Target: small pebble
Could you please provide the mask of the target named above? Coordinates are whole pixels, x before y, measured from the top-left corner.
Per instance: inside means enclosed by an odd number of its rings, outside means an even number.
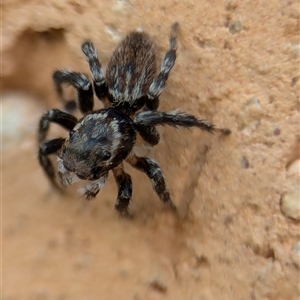
[[[242,23],[239,21],[237,21],[233,23],[229,26],[229,31],[233,34],[240,32],[243,28]]]
[[[299,159],[297,160],[296,160],[289,164],[288,168],[287,169],[287,175],[290,176],[298,176],[296,175],[300,176],[300,159]]]
[[[299,80],[300,78],[300,76],[295,76],[297,77],[293,77],[291,81],[291,85],[290,83],[291,87],[294,87]]]
[[[300,220],[300,208],[299,189],[299,185],[297,188],[295,185],[294,190],[289,191],[282,196],[281,203],[281,209],[284,215],[298,221]]]
[[[275,128],[273,132],[274,136],[276,136],[280,135],[281,131],[279,128]]]
[[[249,161],[248,160],[244,155],[241,159],[240,163],[242,168],[245,169],[249,168]]]
[[[154,280],[150,282],[149,287],[152,288],[152,289],[157,291],[157,292],[165,294],[167,291],[167,289],[166,285],[162,282],[158,280]]]
[[[242,105],[238,120],[238,126],[241,131],[245,128],[255,128],[260,125],[260,120],[262,116],[263,110],[259,100],[256,96],[254,96]]]
[[[210,267],[210,262],[208,258],[204,255],[200,255],[202,256],[196,256],[196,259],[195,268],[197,268]]]

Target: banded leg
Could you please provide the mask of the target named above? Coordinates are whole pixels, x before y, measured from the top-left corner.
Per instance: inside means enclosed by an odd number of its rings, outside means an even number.
[[[219,132],[224,135],[228,135],[232,132],[227,128],[215,128],[215,126],[207,120],[198,119],[194,116],[190,114],[182,112],[174,111],[169,112],[149,111],[143,111],[139,113],[134,117],[134,122],[136,126],[142,125],[145,126],[149,126],[166,125],[174,127],[182,127],[186,128],[197,127],[205,131],[212,133]]]
[[[39,124],[38,133],[38,140],[39,144],[43,142],[44,142],[45,139],[51,122],[56,123],[60,125],[69,131],[72,130],[77,123],[78,122],[77,118],[68,113],[61,111],[57,109],[51,109],[45,113],[40,120]]]
[[[133,167],[144,173],[148,176],[152,183],[153,188],[159,197],[162,202],[163,202],[173,210],[176,210],[176,208],[172,201],[170,197],[169,191],[167,189],[163,174],[160,168],[156,162],[154,160],[147,157],[140,157],[136,156],[133,152],[126,158],[126,162],[127,162]]]
[[[214,125],[209,122],[210,121],[204,120],[198,120],[195,116],[185,113],[181,113],[177,111],[166,112],[152,111],[144,111],[137,114],[134,118],[134,123],[137,125],[149,126],[166,125],[174,127],[178,127],[178,126],[187,128],[192,127],[198,127],[205,131],[212,132],[214,131]]]
[[[52,164],[49,158],[48,159],[48,155],[56,153],[61,147],[65,140],[66,139],[60,138],[56,139],[54,139],[44,143],[43,145],[39,147],[38,158],[39,162],[47,177],[53,186],[58,190],[62,191],[61,187],[58,184],[55,178],[55,172]]]
[[[77,93],[77,103],[80,110],[83,114],[88,114],[86,113],[92,112],[94,104],[93,97],[93,89],[91,84],[86,75],[79,73],[71,71],[65,70],[62,70],[53,72],[53,78],[56,88],[57,92],[59,96],[64,102],[69,102],[64,99],[62,85],[64,84],[68,84],[72,86],[76,89]]]
[[[130,175],[125,172],[123,168],[123,164],[120,164],[112,170],[113,172],[114,177],[118,187],[118,196],[115,205],[116,210],[122,215],[124,215],[128,214],[128,208],[132,195],[132,181]]]
[[[170,73],[174,66],[176,59],[177,41],[176,41],[179,24],[177,22],[172,25],[169,40],[170,46],[169,44],[169,49],[166,53],[162,63],[160,71],[156,79],[152,83],[149,88],[148,95],[147,93],[148,99],[146,102],[146,108],[152,110],[156,110],[159,105],[159,97],[163,90],[165,86]]]
[[[95,94],[96,92],[97,97],[101,100],[107,96],[108,89],[106,84],[105,81],[105,75],[100,62],[99,63],[97,52],[94,46],[91,41],[87,41],[82,44],[82,51],[84,54],[85,58],[89,64],[94,84]]]

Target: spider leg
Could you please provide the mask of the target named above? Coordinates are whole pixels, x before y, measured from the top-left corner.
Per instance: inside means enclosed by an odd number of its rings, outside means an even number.
[[[62,84],[66,83],[72,86],[76,89],[77,93],[78,102],[78,106],[80,110],[83,114],[87,114],[93,110],[94,103],[93,98],[93,89],[91,84],[86,75],[79,73],[71,71],[65,70],[60,70],[53,73],[53,78],[56,88],[58,94],[61,99],[66,102],[63,97],[63,93]]]
[[[118,196],[115,205],[116,210],[121,214],[119,215],[124,215],[128,214],[128,208],[132,195],[132,181],[130,175],[125,172],[123,168],[123,164],[120,164],[112,170],[113,172],[114,177],[118,187]]]
[[[103,175],[103,176],[96,180],[90,181],[82,188],[79,189],[83,192],[83,195],[82,195],[86,200],[90,200],[94,199],[99,192],[100,190],[105,184],[108,178],[108,173],[107,173]]]
[[[153,126],[146,126],[138,124],[135,124],[135,127],[138,132],[145,142],[146,141],[149,145],[153,146],[157,145],[159,143],[160,137],[159,133],[155,127]]]
[[[210,121],[197,119],[195,116],[186,113],[182,113],[175,111],[168,112],[150,111],[144,111],[137,114],[134,118],[134,123],[138,125],[151,126],[164,125],[168,125],[173,127],[177,127],[179,126],[188,128],[191,127],[198,127],[209,132],[214,132],[214,125],[209,122]]]
[[[215,126],[207,120],[198,119],[194,116],[190,114],[182,112],[174,111],[167,112],[151,111],[143,111],[134,116],[134,121],[135,125],[153,126],[162,125],[168,125],[174,127],[183,127],[188,128],[193,127],[197,127],[203,130],[211,133],[218,132],[224,135],[228,135],[232,132],[227,128],[215,128]]]
[[[40,143],[44,142],[45,139],[51,122],[56,123],[68,130],[72,130],[77,123],[78,122],[77,118],[68,113],[61,111],[57,109],[51,109],[45,113],[40,120],[39,124],[38,133],[38,142]]]
[[[146,108],[152,110],[156,110],[159,105],[159,97],[163,90],[165,86],[170,73],[174,66],[176,59],[177,41],[176,41],[179,24],[177,22],[172,25],[169,40],[169,49],[166,53],[164,58],[162,62],[160,71],[158,75],[151,84],[147,95],[148,99],[146,102]]]
[[[167,189],[164,177],[162,172],[160,168],[156,162],[152,159],[147,157],[140,157],[136,156],[133,152],[126,158],[126,162],[127,162],[133,167],[144,173],[148,176],[152,183],[153,188],[159,197],[162,202],[163,202],[173,210],[176,210],[176,208],[172,201],[170,197],[169,191]]]
[[[97,52],[92,42],[91,41],[87,41],[82,44],[82,51],[84,54],[85,58],[89,64],[94,84],[94,89],[97,96],[100,100],[101,100],[107,96],[108,89],[105,80],[105,75],[100,62],[99,63]]]
[[[55,179],[55,172],[52,164],[49,158],[48,159],[48,155],[56,153],[61,147],[65,140],[65,139],[61,138],[57,138],[46,142],[41,146],[39,147],[38,158],[40,164],[46,175],[54,187],[58,190],[62,191],[61,187],[58,184]]]

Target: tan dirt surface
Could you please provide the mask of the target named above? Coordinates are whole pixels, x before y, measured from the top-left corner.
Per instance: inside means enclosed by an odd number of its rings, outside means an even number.
[[[5,1],[1,3],[2,33],[1,49],[2,115],[2,159],[1,163],[2,183],[1,189],[2,203],[2,299],[8,300],[147,299],[227,300],[299,300],[300,237],[299,184],[300,135],[299,130],[299,50],[299,3],[295,0],[252,1],[190,0],[183,1],[109,0],[92,1],[80,0],[22,0]],[[146,176],[126,166],[133,179],[134,192],[131,207],[135,217],[131,220],[119,218],[114,209],[117,189],[112,176],[95,201],[85,202],[72,188],[64,197],[51,189],[37,161],[36,129],[39,118],[50,107],[63,108],[54,91],[51,75],[55,69],[68,68],[89,74],[89,69],[79,48],[83,40],[90,39],[95,43],[101,63],[106,67],[113,50],[129,30],[143,29],[151,35],[157,44],[158,65],[168,47],[168,34],[173,21],[180,22],[178,57],[175,68],[161,97],[161,110],[180,109],[210,120],[216,125],[232,128],[231,136],[210,135],[195,130],[160,129],[163,141],[157,146],[143,151],[157,160],[164,172],[170,191],[179,211],[179,216],[175,216],[160,203]],[[67,134],[56,126],[52,126],[51,138]]]

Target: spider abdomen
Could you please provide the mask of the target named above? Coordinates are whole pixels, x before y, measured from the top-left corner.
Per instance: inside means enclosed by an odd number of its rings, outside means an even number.
[[[125,37],[125,38],[115,50],[109,63],[106,73],[106,81],[108,89],[108,98],[114,107],[126,113],[136,111],[144,106],[147,94],[150,86],[153,81],[156,73],[155,45],[151,39],[146,33],[138,32],[132,32]]]

